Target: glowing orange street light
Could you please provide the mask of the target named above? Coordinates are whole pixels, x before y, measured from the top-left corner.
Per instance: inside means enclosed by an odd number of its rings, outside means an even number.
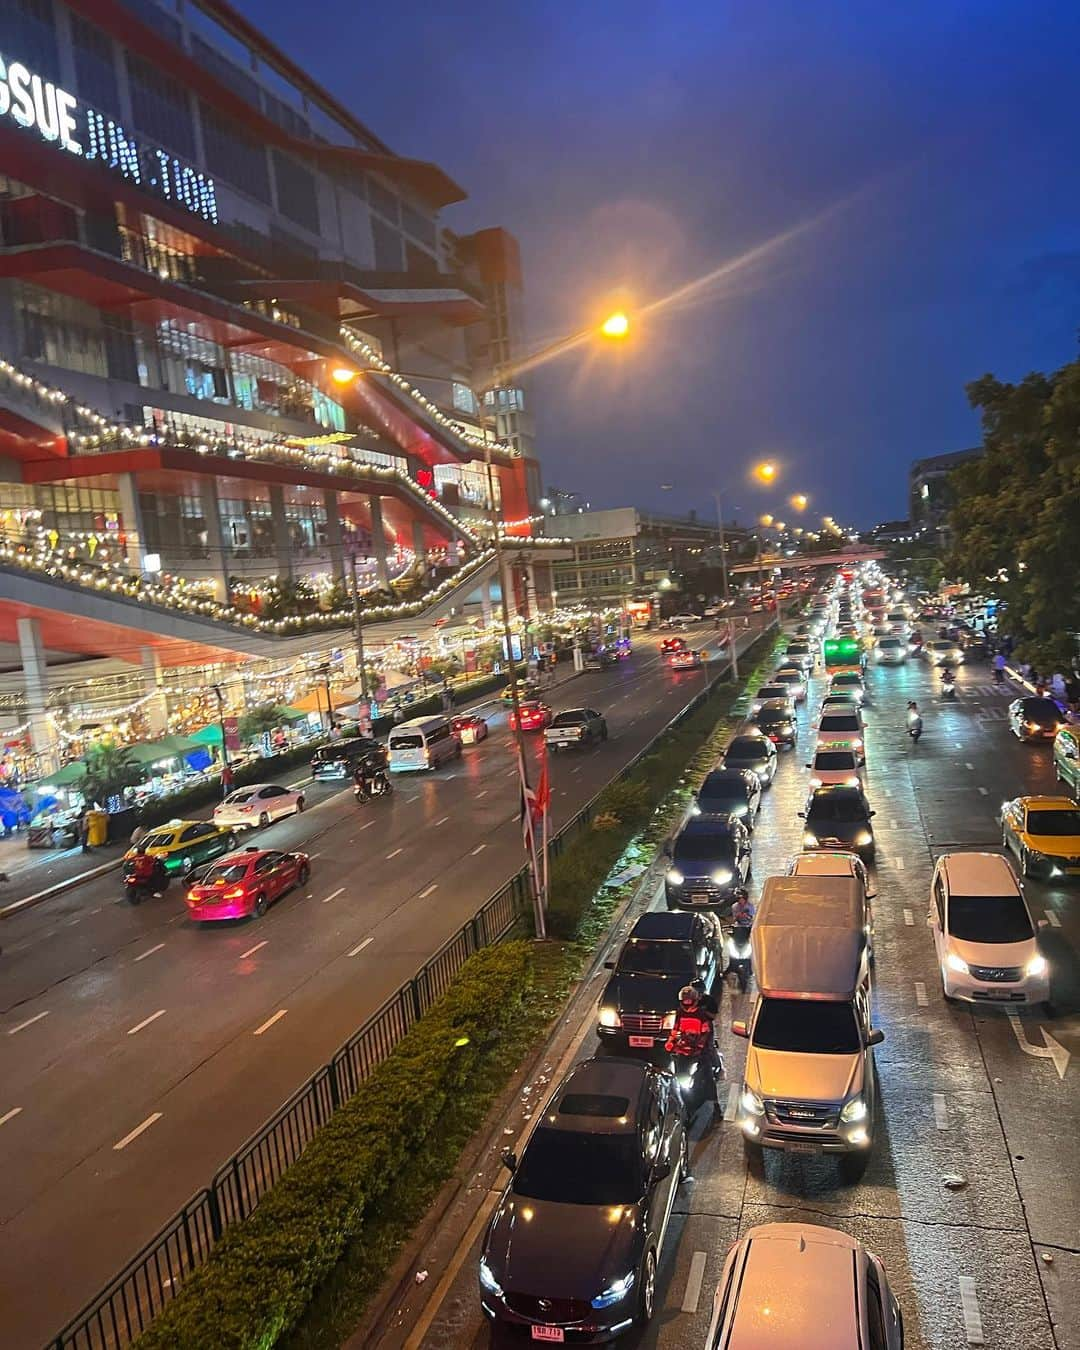
[[[627,336],[630,326],[630,322],[626,313],[622,311],[616,311],[607,317],[600,326],[600,331],[603,336],[614,339],[620,339]]]
[[[755,477],[760,481],[767,484],[771,484],[776,479],[778,471],[776,465],[768,460],[755,466],[753,472]]]
[[[790,500],[792,507],[799,512],[805,510],[808,504],[808,498],[805,494],[799,493],[792,496]]]
[[[350,384],[358,377],[358,372],[353,369],[341,366],[332,368],[331,377],[336,384],[343,386]]]
[[[782,521],[776,521],[776,528],[778,531],[782,531],[786,529],[786,523]]]
[[[762,526],[767,528],[772,526],[774,522],[774,517],[769,514],[765,514],[760,517],[760,523]]]

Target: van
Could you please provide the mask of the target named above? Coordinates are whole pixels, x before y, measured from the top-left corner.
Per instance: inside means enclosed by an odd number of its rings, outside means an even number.
[[[737,1117],[749,1155],[767,1147],[805,1154],[840,1153],[842,1173],[852,1180],[863,1172],[872,1142],[877,1103],[877,1087],[872,1050],[885,1039],[882,1031],[872,1028],[866,900],[863,885],[852,877],[797,876],[768,878],[750,938],[759,993],[749,1020],[732,1022],[732,1031],[750,1041]]]
[[[1075,727],[1062,727],[1056,734],[1053,749],[1053,760],[1056,778],[1067,785],[1075,795],[1080,789],[1080,733]]]
[[[390,731],[388,740],[389,768],[392,772],[419,771],[438,768],[444,761],[461,757],[461,742],[451,729],[451,719],[443,714],[405,720]]]
[[[386,752],[384,747],[373,738],[359,736],[333,741],[316,750],[311,760],[312,777],[317,780],[329,780],[350,778],[361,765],[376,771],[386,765]]]

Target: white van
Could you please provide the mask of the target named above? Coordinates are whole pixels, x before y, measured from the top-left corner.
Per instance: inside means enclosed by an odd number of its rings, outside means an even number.
[[[442,715],[431,715],[402,722],[390,731],[388,740],[389,768],[392,772],[421,771],[438,768],[444,761],[461,757],[461,742],[452,730],[449,717]]]

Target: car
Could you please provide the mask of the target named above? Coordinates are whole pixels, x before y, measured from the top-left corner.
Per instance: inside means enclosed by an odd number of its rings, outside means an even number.
[[[829,693],[851,692],[855,697],[856,702],[861,704],[865,699],[866,690],[863,678],[859,671],[838,671],[830,678]]]
[[[302,791],[273,784],[258,784],[234,790],[213,810],[213,820],[221,827],[244,828],[265,827],[275,820],[302,811],[306,802]]]
[[[1056,701],[1047,696],[1027,696],[1012,701],[1008,708],[1008,720],[1010,728],[1020,740],[1029,742],[1055,739],[1058,732],[1068,725],[1065,718]]]
[[[935,639],[923,645],[923,654],[932,666],[938,667],[947,665],[955,667],[963,664],[964,655],[959,643],[952,639]]]
[[[604,963],[612,973],[598,1002],[598,1032],[602,1045],[628,1050],[653,1050],[673,1027],[681,988],[693,983],[703,992],[710,992],[723,966],[723,936],[717,919],[708,912],[695,913],[677,910],[647,912],[636,921],[616,960]]]
[[[871,820],[875,813],[871,808],[861,786],[831,785],[814,788],[811,792],[805,810],[798,813],[805,823],[803,839],[804,848],[850,849],[865,861],[871,861],[875,853],[875,845]]]
[[[945,1000],[959,999],[970,1002],[1045,1003],[1049,1002],[1049,964],[1038,949],[1037,930],[1021,888],[1007,859],[995,853],[967,851],[945,854],[937,860],[931,885],[928,921],[932,932]]]
[[[805,671],[811,671],[815,663],[814,651],[806,640],[794,640],[788,644],[785,653],[785,663],[799,665]]]
[[[518,700],[528,700],[538,697],[539,691],[539,685],[537,679],[526,679],[517,681],[516,687]],[[498,697],[500,702],[507,707],[512,707],[514,700],[514,688],[508,685],[500,693]]]
[[[781,699],[785,700],[789,707],[792,714],[795,714],[795,705],[790,693],[788,684],[770,683],[759,688],[754,696],[751,706],[751,716],[755,715],[766,701]]]
[[[1014,853],[1024,876],[1038,876],[1044,879],[1055,879],[1080,875],[1080,806],[1070,798],[1062,796],[1021,796],[1002,804],[1001,817],[1003,846]]]
[[[590,745],[607,740],[608,734],[606,719],[597,711],[586,708],[576,708],[557,713],[543,732],[546,745],[553,751],[576,745]]]
[[[858,752],[851,746],[821,746],[816,750],[813,759],[805,765],[811,772],[809,783],[811,788],[834,785],[853,787],[859,786],[861,782]]]
[[[713,1300],[711,1320],[705,1343],[712,1350],[727,1346],[734,1350],[792,1350],[796,1347],[833,1350],[904,1350],[903,1316],[880,1259],[856,1239],[838,1230],[796,1221],[752,1226],[728,1251]]]
[[[657,1271],[678,1187],[687,1174],[687,1141],[681,1101],[672,1076],[641,1059],[603,1055],[575,1065],[539,1113],[519,1158],[510,1151],[502,1157],[512,1176],[500,1197],[482,1241],[478,1275],[482,1311],[494,1325],[527,1329],[532,1341],[601,1343],[651,1319],[655,1306]]]
[[[666,659],[670,669],[677,670],[700,669],[703,663],[701,651],[692,649],[684,649],[670,654]]]
[[[1066,725],[1056,735],[1053,748],[1053,759],[1056,778],[1070,787],[1074,793],[1080,791],[1080,729]]]
[[[270,905],[295,886],[306,884],[310,874],[310,859],[307,853],[254,849],[229,854],[203,871],[189,887],[185,895],[188,917],[198,923],[263,916]]]
[[[662,655],[666,655],[675,652],[681,651],[686,649],[687,645],[686,639],[680,636],[673,636],[664,637],[659,644],[659,649]]]
[[[876,893],[870,882],[868,870],[865,863],[855,852],[842,849],[829,850],[822,849],[795,855],[786,869],[788,876],[850,877],[860,883],[867,900],[874,898]]]
[[[691,814],[696,815],[729,815],[737,817],[752,831],[760,809],[762,793],[760,779],[752,770],[728,768],[716,768],[708,773],[691,806]]]
[[[680,613],[670,617],[669,622],[672,627],[684,627],[694,625],[701,622],[701,616],[691,613]]]
[[[865,755],[862,719],[856,706],[842,709],[826,709],[820,715],[816,729],[816,749],[835,746],[843,744],[855,750],[861,763],[865,763]]]
[[[819,714],[829,710],[852,709],[860,709],[860,702],[856,692],[849,689],[828,693],[822,700]]]
[[[135,856],[138,849],[143,849],[152,857],[160,859],[167,873],[186,876],[197,867],[235,849],[238,836],[233,828],[218,825],[211,821],[194,821],[177,819],[155,828],[142,837],[138,846],[130,848],[124,855],[125,862]]]
[[[908,652],[908,644],[905,638],[890,635],[879,637],[874,646],[873,654],[875,662],[880,665],[898,665],[906,663]]]
[[[358,768],[365,767],[374,773],[386,768],[388,761],[388,754],[386,746],[372,737],[359,736],[345,738],[325,744],[315,751],[311,761],[312,776],[318,780],[334,780],[351,778]]]
[[[474,744],[487,738],[489,733],[488,721],[483,717],[474,713],[463,713],[455,715],[451,718],[451,732],[458,738],[462,745]]]
[[[794,747],[797,736],[797,726],[795,718],[787,706],[787,700],[779,700],[775,702],[767,701],[751,719],[753,724],[775,744],[781,744]]]
[[[606,646],[592,648],[584,653],[583,665],[585,670],[598,670],[603,671],[613,668],[617,663],[619,658],[614,650]]]
[[[730,908],[738,891],[745,887],[751,871],[751,851],[750,832],[741,820],[733,816],[702,816],[689,818],[669,845],[665,846],[668,865],[665,875],[665,899],[668,908],[693,907]]]
[[[776,772],[777,762],[777,752],[774,744],[755,727],[737,736],[730,742],[721,759],[720,767],[749,770],[755,772],[763,788],[771,784]]]
[[[785,665],[776,670],[770,682],[785,685],[790,696],[796,704],[804,702],[807,695],[807,688],[805,674],[800,667]]]
[[[521,729],[523,732],[530,731],[542,731],[551,724],[554,714],[551,707],[539,700],[524,700],[519,704]],[[517,717],[512,709],[508,717],[508,725],[512,731],[517,729]]]

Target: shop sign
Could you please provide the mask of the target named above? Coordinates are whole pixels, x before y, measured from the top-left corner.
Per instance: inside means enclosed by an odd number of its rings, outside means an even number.
[[[226,748],[230,751],[236,751],[242,748],[239,733],[239,720],[235,717],[226,717],[223,721],[223,729]]]

